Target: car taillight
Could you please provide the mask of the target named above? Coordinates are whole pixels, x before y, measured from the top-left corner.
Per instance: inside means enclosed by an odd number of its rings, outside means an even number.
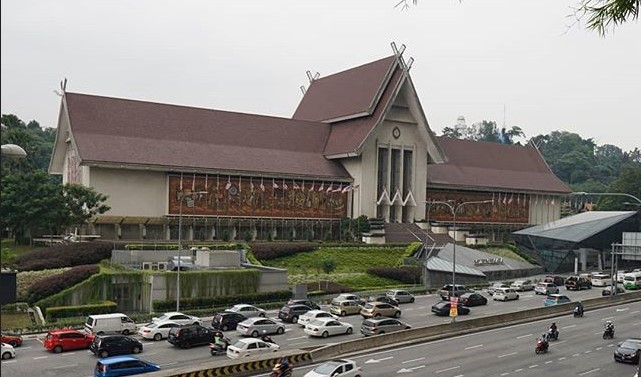
[[[143,331],[144,333],[148,333],[151,331],[148,329],[144,329]]]

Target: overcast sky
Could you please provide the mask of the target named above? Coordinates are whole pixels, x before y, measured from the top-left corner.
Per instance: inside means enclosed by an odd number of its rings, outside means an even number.
[[[444,127],[454,125],[458,116],[463,115],[469,124],[485,120],[524,128],[527,138],[557,130],[574,132],[601,144],[614,144],[627,151],[641,146],[641,23],[627,23],[604,38],[575,24],[570,16],[580,0],[542,0],[532,1],[494,0],[420,0],[417,6],[405,11],[394,7],[398,0],[239,1],[79,0],[68,1],[2,0],[1,5],[1,114],[15,114],[26,122],[36,120],[45,127],[56,127],[60,99],[54,92],[67,77],[67,91],[233,111],[291,117],[302,95],[299,86],[308,84],[306,70],[324,76],[391,55],[390,41],[406,45],[405,58],[414,57],[411,74],[432,130],[439,135]]]

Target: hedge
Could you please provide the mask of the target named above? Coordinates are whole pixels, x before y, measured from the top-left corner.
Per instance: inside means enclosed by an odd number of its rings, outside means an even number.
[[[128,244],[123,247],[127,250],[178,250],[178,245],[174,243],[155,243],[153,244]],[[245,246],[241,243],[217,243],[215,244],[210,244],[188,245],[184,246],[182,250],[188,250],[193,247],[200,248],[207,248],[211,250],[232,250],[241,249]]]
[[[51,307],[46,308],[45,313],[46,319],[49,321],[55,321],[60,318],[77,317],[82,317],[95,314],[112,313],[117,312],[117,303],[110,301],[104,301],[104,302],[92,304],[73,306]]]
[[[420,284],[422,281],[422,277],[423,267],[402,266],[397,268],[383,267],[368,268],[367,273],[374,275],[399,281],[405,284]]]
[[[256,303],[287,300],[292,297],[291,291],[277,291],[275,292],[254,293],[248,294],[211,297],[181,298],[180,305],[183,310],[200,309],[207,307],[211,308],[229,306],[242,303]],[[176,306],[176,300],[165,300],[153,301],[154,311],[158,312],[175,310]]]
[[[96,265],[85,265],[83,266],[76,266],[62,273],[45,278],[35,283],[29,288],[26,301],[32,304],[38,301],[56,294],[79,283],[100,272],[100,268]]]
[[[41,270],[95,264],[99,263],[102,259],[110,259],[114,244],[110,242],[94,241],[92,242],[86,242],[74,243],[66,245],[58,245],[36,250],[20,255],[16,259],[15,263],[17,271]]]
[[[311,243],[255,243],[251,245],[253,254],[258,260],[270,260],[295,254],[301,252],[309,252],[317,249],[318,245]]]

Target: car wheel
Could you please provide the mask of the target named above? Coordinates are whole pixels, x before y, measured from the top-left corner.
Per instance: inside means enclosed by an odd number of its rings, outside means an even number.
[[[55,346],[53,350],[54,353],[61,353],[63,349],[62,350],[62,346],[58,346],[60,345],[56,346]]]
[[[133,348],[133,353],[136,354],[140,353],[141,352],[141,348],[137,346]]]
[[[283,327],[279,327],[277,330],[277,334],[279,334],[279,335],[284,333],[285,329]]]
[[[96,334],[99,336],[105,335],[104,334],[104,332],[101,331]]]
[[[293,317],[292,317],[291,321],[293,322],[291,323],[296,323],[298,322],[298,318],[299,317],[295,316]]]
[[[400,311],[396,311],[394,317],[396,318],[400,318],[401,314],[401,313]]]
[[[346,313],[347,312],[343,311],[339,314],[342,316],[346,316]]]
[[[261,313],[260,312],[259,317],[265,317],[265,313]]]
[[[198,322],[195,322],[192,324],[197,326],[201,324]]]
[[[162,338],[162,334],[158,333],[156,333],[153,338],[156,341],[160,341]]]
[[[409,302],[412,303],[416,302],[415,301],[415,298],[411,298]]]
[[[109,353],[106,351],[104,350],[100,352],[99,355],[101,358],[105,358],[109,356]]]
[[[380,335],[381,334],[385,334],[385,331],[380,331],[378,334]]]
[[[189,342],[186,342],[182,344],[182,348],[186,349],[190,349],[192,346],[193,345]]]
[[[259,335],[258,330],[257,332],[256,330],[252,332],[251,335],[252,337],[257,338],[258,338]]]
[[[15,348],[19,346],[18,342],[15,340],[13,340],[8,343],[9,344]]]
[[[346,334],[352,334],[353,330],[354,329],[350,327],[346,330]]]
[[[324,338],[327,338],[329,335],[330,334],[326,331],[325,330],[322,334],[323,339]]]
[[[10,359],[12,356],[10,352],[6,352],[2,354],[2,359],[5,360]]]
[[[131,332],[127,329],[126,329],[122,331],[122,334],[125,335],[129,335],[130,333]]]
[[[376,318],[380,318],[381,316],[381,314],[379,313],[377,313],[373,316]]]
[[[223,330],[221,331],[228,331],[229,327],[227,325],[223,325],[221,329]]]

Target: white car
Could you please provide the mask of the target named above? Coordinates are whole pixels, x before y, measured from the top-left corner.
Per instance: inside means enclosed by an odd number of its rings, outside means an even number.
[[[181,325],[198,324],[202,324],[202,320],[197,317],[188,315],[178,312],[169,312],[164,314],[160,317],[156,317],[152,318],[152,322],[157,322],[172,321],[177,323]]]
[[[243,338],[238,340],[233,344],[228,346],[227,351],[227,356],[232,359],[241,358],[251,356],[256,354],[260,354],[278,351],[280,347],[276,344],[268,342],[265,342],[259,339],[253,338]]]
[[[358,377],[362,376],[362,370],[354,361],[347,359],[336,359],[334,360],[326,361],[304,375],[304,377]]]
[[[2,342],[1,347],[1,356],[2,360],[6,360],[8,359],[15,358],[16,354],[13,346],[10,345]]]
[[[489,295],[493,295],[494,293],[497,289],[505,288],[509,288],[511,287],[507,284],[503,283],[493,283],[491,286],[486,289],[486,290]]]
[[[498,300],[500,301],[517,300],[519,299],[519,295],[514,289],[510,288],[500,288],[495,291],[493,296],[493,300],[497,301]]]
[[[303,327],[304,327],[310,322],[315,319],[320,318],[329,318],[338,319],[338,317],[326,311],[322,310],[312,310],[305,313],[300,316],[297,323]]]
[[[178,323],[173,321],[160,321],[158,322],[152,322],[147,324],[143,326],[138,330],[138,334],[145,339],[152,339],[158,341],[167,338],[169,332],[171,328],[182,326]]]
[[[559,288],[554,284],[550,282],[539,282],[535,287],[535,294],[541,294],[545,295],[554,294],[558,294],[559,292]]]
[[[514,289],[516,291],[527,291],[534,290],[534,285],[528,280],[515,280],[510,286],[510,288]]]
[[[353,331],[353,326],[348,323],[341,322],[333,318],[319,318],[311,321],[305,327],[304,331],[307,335],[312,336],[319,336],[325,338],[332,335],[345,334],[351,334]]]
[[[224,311],[238,313],[242,315],[246,318],[259,317],[266,317],[266,312],[264,309],[256,307],[252,305],[246,304],[238,304]]]

